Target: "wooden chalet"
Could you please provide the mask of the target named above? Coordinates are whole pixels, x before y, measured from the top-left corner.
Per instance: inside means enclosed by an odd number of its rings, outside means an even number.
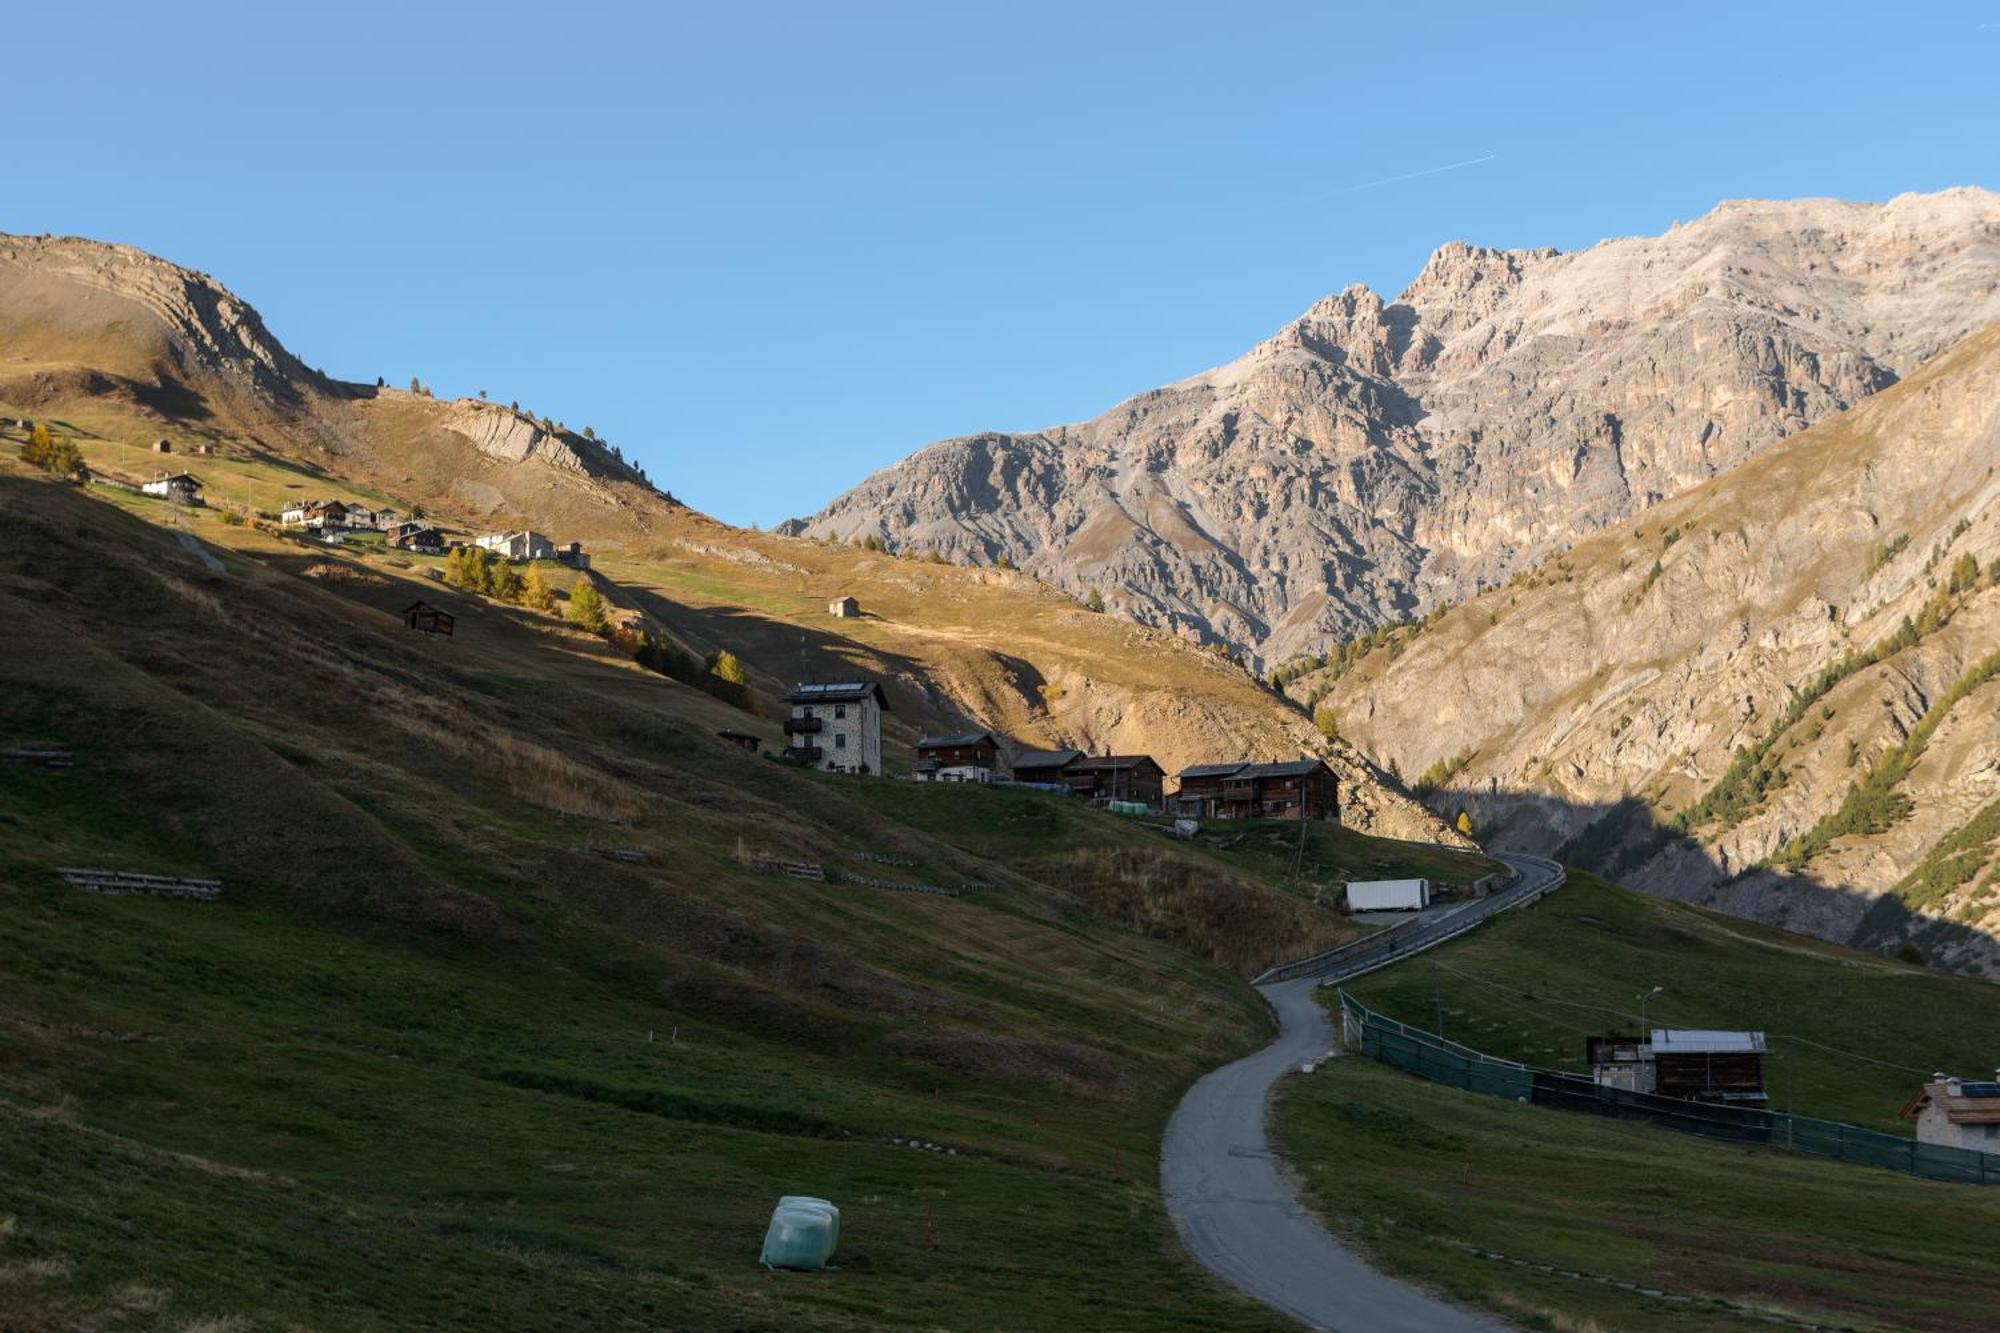
[[[1176,815],[1197,818],[1220,818],[1224,800],[1224,781],[1249,765],[1246,760],[1195,765],[1181,771],[1177,776],[1177,790],[1170,807]]]
[[[1000,749],[998,741],[990,731],[980,730],[966,733],[920,737],[916,746],[918,772],[933,772],[945,768],[971,767],[992,770],[998,767]]]
[[[716,735],[739,748],[751,753],[759,752],[763,739],[756,734],[733,730],[719,730]]]
[[[1338,820],[1338,778],[1322,760],[1304,756],[1296,760],[1263,763],[1244,761],[1197,765],[1182,771],[1172,808],[1176,815],[1228,819]]]
[[[1025,750],[1013,758],[1010,768],[1014,782],[1066,784],[1066,775],[1070,766],[1083,757],[1081,752],[1074,749]]]
[[[1763,1071],[1766,1038],[1763,1032],[1657,1029],[1651,1033],[1650,1050],[1655,1072],[1652,1090],[1661,1095],[1705,1102],[1757,1107],[1767,1104]]]
[[[452,637],[454,633],[455,619],[452,614],[438,609],[423,601],[417,601],[404,609],[403,618],[407,628],[413,631],[443,637]]]
[[[1100,804],[1110,801],[1139,802],[1157,810],[1163,805],[1165,773],[1160,765],[1147,755],[1108,755],[1104,756],[1083,756],[1071,762],[1064,771],[1064,779],[1072,794]]]
[[[441,554],[446,550],[447,540],[439,529],[413,525],[401,525],[404,530],[398,532],[390,538],[390,544],[398,549],[427,554]]]

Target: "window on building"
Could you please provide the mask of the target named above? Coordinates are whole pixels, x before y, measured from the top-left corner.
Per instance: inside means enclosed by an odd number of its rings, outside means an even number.
[[[847,742],[847,735],[844,733],[836,733],[834,737],[835,748],[846,748]]]
[[[814,706],[810,705],[804,705],[800,707],[799,716],[807,718],[815,716]]]
[[[836,719],[844,719],[846,716],[846,706],[843,704],[836,704],[834,715]]]

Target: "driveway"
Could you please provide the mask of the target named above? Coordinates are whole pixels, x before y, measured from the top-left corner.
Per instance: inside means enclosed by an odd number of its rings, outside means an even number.
[[[1319,965],[1257,987],[1274,1009],[1281,1029],[1271,1046],[1205,1076],[1190,1089],[1169,1120],[1161,1155],[1162,1183],[1168,1209],[1185,1246],[1205,1267],[1238,1289],[1313,1328],[1352,1333],[1445,1333],[1506,1327],[1376,1271],[1329,1235],[1305,1206],[1267,1140],[1266,1125],[1272,1087],[1286,1072],[1332,1051],[1336,1045],[1329,1017],[1313,996],[1317,988],[1390,965],[1553,888],[1561,881],[1561,867],[1540,858],[1495,852],[1515,874],[1511,886],[1443,919],[1413,920],[1326,956]]]

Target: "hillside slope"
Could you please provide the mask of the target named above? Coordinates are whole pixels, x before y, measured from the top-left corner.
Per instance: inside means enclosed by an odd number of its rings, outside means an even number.
[[[1090,422],[1026,434],[982,434],[936,443],[865,481],[798,527],[813,536],[880,536],[892,547],[990,559],[1001,555],[1080,596],[1093,587],[1132,619],[1245,649],[1267,670],[1359,631],[1462,597],[1603,526],[1708,479],[1787,434],[1852,405],[2000,315],[2000,195],[1966,188],[1872,205],[1820,200],[1728,203],[1659,237],[1615,239],[1575,253],[1445,245],[1393,303],[1358,285],[1326,299],[1237,361],[1132,399]]]
[[[1988,1324],[2000,1281],[1990,1256],[2000,1236],[2000,1188],[1923,1181],[1885,1169],[1684,1134],[1642,1120],[1618,1119],[1466,1092],[1354,1057],[1287,1083],[1276,1118],[1288,1160],[1310,1196],[1374,1262],[1525,1325],[1633,1330],[1737,1330],[1763,1323],[1852,1330],[1950,1329]],[[1348,991],[1373,1010],[1503,1059],[1581,1073],[1588,1036],[1638,1029],[1637,998],[1663,982],[1645,1017],[1672,1027],[1755,1029],[1767,1033],[1766,1086],[1775,1109],[1909,1137],[1900,1109],[1935,1069],[1982,1075],[2000,1022],[2000,987],[1790,936],[1572,873],[1561,892],[1418,959],[1353,982]]]
[[[1209,1284],[1172,1246],[1150,1160],[1167,1106],[1194,1075],[1256,1041],[1264,1017],[1241,975],[1352,932],[1223,849],[1185,846],[1058,796],[816,775],[737,750],[714,735],[746,715],[545,614],[442,591],[421,573],[101,486],[80,489],[31,474],[0,450],[0,746],[59,745],[76,758],[65,771],[0,764],[0,996],[0,1327],[187,1327],[209,1318],[260,1326],[677,1328],[1154,1326],[1168,1317],[1263,1329],[1266,1316]],[[840,1275],[792,1280],[756,1268],[757,1242],[777,1195],[824,1192],[845,1208]],[[91,896],[62,882],[63,865],[219,877],[220,903]],[[449,642],[409,634],[397,612],[419,595],[449,600],[459,619]],[[757,869],[762,854],[819,862],[833,882],[804,882]],[[1349,851],[1398,868],[1398,847],[1353,839]],[[965,889],[959,897],[887,890],[867,880]],[[1115,1261],[1134,1282],[1101,1281]]]
[[[2000,674],[2000,326],[1970,338],[1887,391],[1634,520],[1615,526],[1339,672],[1309,674],[1292,684],[1305,697],[1325,693],[1345,732],[1382,761],[1435,780],[1440,809],[1466,808],[1490,836],[1604,866],[1631,883],[1829,938],[1889,948],[1910,940],[1941,962],[1974,971],[2000,969]]]
[[[144,481],[164,465],[192,467],[216,505],[272,514],[292,500],[334,493],[424,514],[461,534],[526,525],[589,546],[615,605],[703,655],[725,647],[743,659],[768,710],[801,672],[866,670],[884,676],[895,695],[890,738],[899,769],[921,730],[992,726],[1020,744],[1151,752],[1170,769],[1216,758],[1325,754],[1346,779],[1350,824],[1389,837],[1454,840],[1457,836],[1347,747],[1326,741],[1300,711],[1227,660],[1083,608],[1024,574],[902,561],[831,545],[733,529],[684,508],[606,445],[516,406],[329,380],[285,350],[250,307],[211,279],[132,249],[76,239],[0,238],[0,439],[22,440],[14,418],[50,419],[78,440],[90,465],[109,476]],[[828,600],[855,594],[870,614],[857,623],[826,616]],[[178,452],[164,459],[149,447],[163,436]]]

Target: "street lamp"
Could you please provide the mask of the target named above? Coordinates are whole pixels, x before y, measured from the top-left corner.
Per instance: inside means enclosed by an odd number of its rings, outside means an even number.
[[[1648,992],[1640,996],[1641,1008],[1641,1025],[1643,1037],[1650,1039],[1650,1029],[1647,1023],[1646,1011],[1650,1000],[1664,992],[1664,987],[1656,985]]]

